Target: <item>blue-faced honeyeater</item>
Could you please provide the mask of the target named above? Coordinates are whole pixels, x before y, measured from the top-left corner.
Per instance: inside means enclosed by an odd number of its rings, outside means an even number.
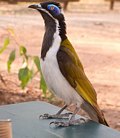
[[[97,97],[96,92],[91,83],[85,74],[83,66],[80,61],[78,56],[71,43],[68,39],[66,32],[66,26],[65,19],[63,14],[62,9],[59,3],[50,1],[48,2],[42,2],[44,3],[30,5],[29,8],[31,8],[35,9],[40,12],[43,18],[45,25],[45,32],[42,45],[41,54],[41,60],[40,60],[43,76],[48,87],[50,91],[54,93],[57,96],[64,100],[66,104],[65,105],[57,114],[53,115],[45,114],[40,117],[45,118],[61,118],[67,115],[69,116],[71,114],[61,114],[64,109],[68,106],[72,104],[74,104],[76,108],[74,112],[71,116],[68,122],[51,122],[58,126],[66,126],[73,125],[79,122],[80,119],[75,119],[74,117],[77,112],[82,108],[89,115],[91,119],[95,121],[105,125],[108,126],[103,114],[99,107],[97,103]]]

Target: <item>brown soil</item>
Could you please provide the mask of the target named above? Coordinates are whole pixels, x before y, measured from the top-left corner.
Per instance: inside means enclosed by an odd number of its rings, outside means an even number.
[[[80,58],[84,66],[86,74],[94,86],[98,95],[98,103],[104,112],[106,119],[112,128],[120,130],[120,76],[119,78],[120,70],[120,20],[120,16],[115,12],[104,12],[104,14],[99,11],[99,13],[84,13],[84,11],[80,12],[69,12],[71,11],[65,13],[68,30],[67,28],[68,35]],[[16,103],[25,101],[40,100],[44,100],[41,92],[39,89],[39,76],[36,76],[35,78],[28,86],[25,90],[21,90],[19,86],[20,83],[17,78],[17,72],[20,65],[21,67],[21,59],[18,57],[13,65],[11,74],[8,74],[6,70],[6,62],[8,58],[10,51],[15,48],[18,49],[18,45],[16,43],[14,39],[21,45],[25,45],[27,48],[29,54],[36,55],[40,55],[40,44],[42,43],[42,39],[44,31],[43,22],[41,16],[37,12],[33,12],[27,9],[26,10],[26,5],[21,5],[13,6],[11,5],[6,7],[3,3],[0,13],[0,47],[1,47],[5,38],[10,35],[7,28],[12,28],[15,33],[15,39],[11,35],[11,40],[10,44],[8,48],[0,57],[0,73],[3,79],[2,81],[0,78],[0,104],[5,104]],[[61,101],[59,103],[55,102],[59,105],[62,106]],[[74,5],[70,5],[71,8]]]

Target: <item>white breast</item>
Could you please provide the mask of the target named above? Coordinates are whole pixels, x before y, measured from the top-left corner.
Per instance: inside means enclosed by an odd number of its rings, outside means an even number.
[[[54,35],[54,41],[51,47],[47,53],[45,58],[44,59],[43,61],[41,58],[41,67],[43,75],[47,85],[50,90],[51,91],[57,96],[63,99],[66,103],[66,104],[70,104],[73,103],[78,105],[76,106],[80,106],[83,102],[83,99],[81,97],[69,83],[62,74],[59,68],[59,65],[58,64],[56,55],[59,49],[60,45],[61,39],[57,32]]]

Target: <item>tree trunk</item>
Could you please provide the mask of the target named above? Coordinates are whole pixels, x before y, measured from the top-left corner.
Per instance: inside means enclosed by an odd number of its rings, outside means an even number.
[[[9,3],[13,4],[17,4],[18,0],[9,0]]]
[[[110,3],[110,10],[113,10],[114,6],[114,4],[115,0],[111,0]]]

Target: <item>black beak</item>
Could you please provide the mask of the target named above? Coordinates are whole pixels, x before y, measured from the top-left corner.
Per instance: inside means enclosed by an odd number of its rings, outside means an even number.
[[[33,5],[28,6],[28,8],[39,9],[41,8],[41,6],[37,4],[33,4]]]

